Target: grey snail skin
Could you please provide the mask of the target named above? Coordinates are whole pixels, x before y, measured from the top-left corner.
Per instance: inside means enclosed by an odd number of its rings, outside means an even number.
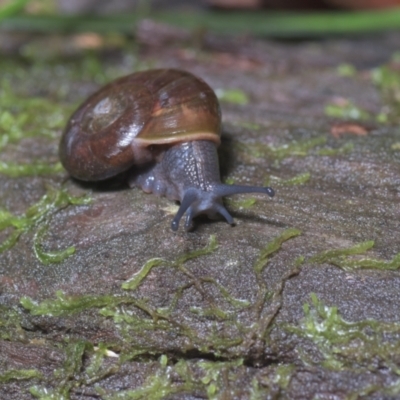
[[[213,219],[220,213],[231,226],[234,220],[223,204],[223,197],[241,193],[264,193],[273,198],[274,190],[269,187],[230,185],[221,183],[217,150],[220,143],[221,115],[219,104],[214,92],[204,81],[185,71],[173,69],[156,69],[131,74],[111,82],[92,95],[73,113],[62,135],[59,151],[62,164],[72,177],[85,181],[100,181],[127,171],[129,187],[140,187],[144,192],[156,194],[180,202],[180,207],[171,224],[172,230],[177,231],[181,217],[186,214],[185,228],[188,232],[193,226],[193,218],[202,213]]]

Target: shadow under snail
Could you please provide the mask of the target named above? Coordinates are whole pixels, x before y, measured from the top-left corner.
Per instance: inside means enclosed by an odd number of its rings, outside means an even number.
[[[269,187],[231,185],[221,184],[217,148],[220,143],[221,115],[219,104],[214,92],[204,81],[185,71],[170,69],[156,69],[131,74],[113,81],[89,97],[72,115],[61,138],[60,149],[61,162],[72,177],[85,181],[105,180],[129,169],[128,182],[131,187],[141,187],[143,191],[180,201],[180,207],[171,224],[172,230],[177,231],[181,217],[186,213],[185,230],[191,230],[193,218],[202,213],[214,219],[218,213],[231,225],[234,220],[223,204],[222,197],[242,193],[260,192],[274,197],[274,191]]]

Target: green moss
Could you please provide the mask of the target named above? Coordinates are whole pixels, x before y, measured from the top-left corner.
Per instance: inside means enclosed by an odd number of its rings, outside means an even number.
[[[246,199],[238,200],[228,198],[224,200],[226,204],[230,207],[237,209],[248,209],[252,207],[258,201],[254,198],[248,197]]]
[[[211,235],[209,240],[209,244],[205,247],[201,249],[195,250],[191,252],[185,253],[177,258],[175,261],[170,262],[164,259],[160,258],[155,258],[148,260],[138,272],[131,278],[127,281],[122,284],[122,288],[128,290],[135,290],[139,286],[142,281],[154,267],[159,266],[163,264],[172,268],[178,268],[188,261],[195,258],[206,255],[210,254],[217,249],[217,244],[215,235]]]
[[[32,369],[26,370],[27,369],[22,369],[20,370],[9,370],[3,374],[0,374],[0,383],[7,383],[16,380],[28,380],[32,379],[37,378],[41,379],[43,377],[41,373],[38,371]]]
[[[379,89],[386,104],[383,107],[377,118],[378,122],[385,122],[398,123],[400,119],[400,74],[398,66],[399,62],[395,53],[391,62],[387,64],[374,69],[371,72],[371,77],[372,81]]]
[[[304,184],[308,182],[311,176],[310,172],[306,172],[295,176],[292,178],[284,180],[274,176],[270,176],[264,183],[265,186],[272,185],[292,186]]]
[[[95,352],[92,344],[84,340],[77,340],[63,343],[63,348],[65,359],[61,367],[55,370],[51,382],[53,388],[46,387],[46,384],[41,386],[34,386],[30,388],[30,393],[34,396],[42,400],[65,400],[70,399],[72,389],[77,387],[89,385],[111,373],[116,373],[119,366],[114,366],[110,368],[103,368],[103,361],[108,348],[103,344],[99,344],[99,348]],[[91,357],[91,362],[86,366],[83,359]]]
[[[226,301],[237,310],[247,306],[248,302],[245,300],[235,298],[220,284],[212,278],[206,277],[196,277],[185,267],[185,263],[196,258],[210,254],[217,249],[217,243],[214,235],[212,235],[207,246],[178,256],[175,260],[169,261],[162,259],[152,259],[145,263],[141,270],[131,279],[124,283],[122,287],[128,290],[135,290],[153,267],[162,265],[166,268],[174,269],[191,280],[192,282],[177,288],[169,306],[154,310],[147,306],[146,311],[152,319],[147,319],[139,318],[135,313],[123,310],[120,308],[108,307],[101,309],[101,314],[105,316],[111,316],[120,327],[123,333],[124,337],[132,337],[132,332],[142,335],[149,330],[159,330],[174,331],[176,334],[186,336],[197,347],[203,347],[204,351],[212,346],[216,354],[219,348],[224,349],[240,342],[240,339],[234,338],[221,338],[221,335],[216,335],[210,330],[209,337],[205,340],[198,339],[190,326],[184,323],[178,323],[172,315],[185,290],[194,287],[205,296],[203,286],[206,284],[215,286]],[[221,321],[229,321],[233,319],[233,315],[217,306],[214,301],[210,299],[208,307],[191,307],[192,313],[200,318],[215,318]]]
[[[400,142],[396,142],[391,145],[391,149],[395,151],[399,151],[400,149]]]
[[[215,279],[211,278],[204,278],[204,281],[212,284],[216,286],[226,301],[236,308],[241,308],[246,307],[250,305],[250,301],[243,299],[238,299],[232,296],[225,287],[218,283]]]
[[[148,260],[138,272],[134,274],[134,276],[127,281],[122,284],[122,288],[128,290],[135,290],[140,284],[147,276],[153,268],[162,264],[166,264],[166,260],[159,258],[154,258],[149,260]]]
[[[224,183],[227,184],[231,185],[235,183],[235,180],[232,178],[226,178],[228,179],[224,180]]]
[[[32,394],[41,399],[67,399],[72,388],[86,385],[116,372],[121,363],[137,358],[149,359],[159,354],[159,345],[151,332],[158,331],[173,338],[181,337],[185,344],[181,351],[197,350],[201,354],[213,354],[219,361],[189,361],[181,360],[172,364],[165,355],[161,356],[158,371],[147,378],[143,385],[133,390],[112,392],[97,386],[98,395],[105,399],[159,399],[176,394],[197,391],[206,395],[211,399],[219,399],[222,394],[230,393],[233,399],[237,390],[250,396],[251,388],[236,388],[237,374],[243,373],[243,359],[235,354],[248,354],[252,341],[245,338],[256,338],[264,340],[266,333],[280,306],[280,296],[285,280],[294,274],[293,270],[284,276],[282,282],[271,292],[267,291],[262,273],[274,254],[279,251],[284,242],[301,234],[298,230],[290,229],[285,231],[266,245],[254,265],[254,271],[257,277],[259,295],[254,303],[244,299],[237,299],[213,277],[197,276],[187,267],[187,262],[214,253],[218,248],[215,236],[211,236],[206,246],[178,255],[172,260],[156,258],[150,259],[133,278],[123,284],[124,289],[129,292],[129,296],[104,295],[100,296],[67,296],[60,292],[56,292],[56,298],[37,303],[27,297],[21,298],[21,304],[33,315],[45,315],[51,317],[66,316],[97,308],[102,318],[112,318],[122,340],[121,351],[118,363],[111,367],[105,368],[103,362],[108,346],[100,344],[96,352],[91,344],[85,341],[64,343],[65,361],[53,376],[57,384],[53,389],[36,386],[30,389]],[[177,288],[169,304],[161,309],[154,308],[148,298],[139,298],[138,289],[152,269],[159,266],[173,270],[186,279],[185,283]],[[192,316],[182,318],[175,310],[184,292],[191,287],[202,295],[206,304],[201,307],[189,304]],[[290,378],[290,369],[283,366],[276,370],[272,384],[285,388]],[[238,312],[245,308],[254,309],[258,320],[249,327],[242,324],[238,318]],[[198,330],[191,325],[197,322],[209,320],[200,335]],[[269,393],[267,389],[254,384],[253,395],[256,387],[258,395]],[[227,304],[216,302],[210,294],[217,292]],[[294,263],[296,269],[304,260],[299,258]],[[89,357],[90,362],[85,365],[82,360]],[[218,291],[210,291],[206,286],[211,286]]]
[[[210,317],[215,318],[222,321],[223,320],[228,320],[230,315],[219,308],[214,306],[214,307],[210,308],[198,307],[190,307],[190,312],[199,316],[204,317]]]
[[[371,118],[370,113],[358,107],[353,103],[349,100],[347,100],[341,104],[330,104],[326,105],[324,111],[326,116],[343,119],[362,120],[367,120]]]
[[[144,399],[157,400],[181,394],[195,393],[201,396],[216,400],[223,398],[249,398],[253,400],[265,399],[270,392],[270,387],[278,387],[282,389],[286,388],[290,380],[293,369],[292,365],[279,365],[267,376],[254,378],[250,387],[237,386],[237,383],[241,376],[246,376],[246,369],[243,365],[243,359],[239,358],[229,361],[181,360],[173,362],[164,354],[159,357],[157,370],[147,376],[145,382],[135,389],[114,391],[96,384],[95,389],[99,397],[105,400],[118,400]],[[62,374],[56,373],[59,377],[54,377],[59,383],[53,388],[42,386],[35,386],[30,389],[31,394],[42,400],[62,400],[70,398],[72,388],[76,389],[80,387],[84,390],[85,386],[89,381],[83,377],[89,375],[89,370],[81,362],[87,351],[82,345],[78,350],[73,351],[79,361],[67,373],[66,369]],[[64,379],[60,381],[62,375]]]
[[[215,235],[211,235],[209,239],[209,241],[208,245],[203,248],[189,252],[185,252],[185,253],[178,257],[174,263],[176,266],[180,266],[190,260],[213,253],[217,248],[218,247]]]
[[[339,104],[328,104],[325,108],[325,115],[332,117],[345,119],[364,120],[369,120],[374,119],[378,122],[384,124],[389,122],[396,123],[399,121],[400,113],[400,74],[398,66],[398,57],[394,54],[391,61],[387,64],[381,66],[372,70],[370,75],[372,81],[380,91],[385,102],[380,112],[374,115],[358,107],[348,99]],[[347,64],[343,64],[338,67],[338,74],[342,76],[354,76],[357,72],[353,66]]]
[[[332,156],[344,154],[351,152],[354,148],[354,144],[351,142],[346,142],[344,145],[338,148],[327,148],[319,149],[317,152],[318,155],[325,156]]]
[[[322,136],[304,140],[294,141],[288,144],[276,147],[274,146],[269,146],[262,144],[247,144],[235,142],[235,146],[240,150],[242,150],[257,158],[262,158],[267,157],[271,159],[279,161],[285,158],[294,156],[299,157],[303,157],[308,155],[310,151],[321,145],[325,144],[327,140],[326,137]]]
[[[101,372],[102,367],[104,360],[107,355],[108,349],[105,343],[99,343],[96,350],[95,350],[90,363],[87,368],[86,367],[85,374],[90,378],[97,378]]]
[[[27,4],[30,0],[10,0],[12,1],[7,1],[3,2],[0,6],[0,21],[6,18],[14,15],[21,11]]]
[[[253,122],[241,121],[240,121],[236,123],[236,126],[238,126],[251,130],[255,130],[257,131],[261,129],[262,127],[261,125]]]
[[[309,151],[321,145],[326,143],[326,137],[318,137],[310,139],[292,142],[292,143],[278,147],[270,147],[271,152],[274,157],[279,160],[290,156],[304,156],[308,155]]]
[[[210,254],[217,249],[217,243],[214,235],[212,235],[207,246],[202,249],[200,249],[178,256],[176,260],[171,262],[164,259],[157,258],[148,260],[138,272],[130,279],[122,284],[122,288],[128,290],[135,290],[152,269],[153,267],[163,265],[168,268],[175,268],[186,274],[188,271],[184,268],[184,264],[191,259]],[[246,307],[249,304],[247,300],[237,299],[230,295],[226,289],[213,278],[205,277],[200,279],[204,283],[211,284],[216,287],[227,302],[236,308]],[[201,309],[197,307],[192,307],[191,310],[195,314],[203,316],[213,316],[222,319],[229,319],[229,315],[213,304],[209,309]],[[178,289],[169,307],[163,308],[156,311],[164,316],[171,314],[177,303],[183,294],[184,290],[189,288],[192,285],[185,286]]]
[[[398,253],[393,257],[391,261],[387,261],[366,257],[353,258],[348,256],[351,256],[363,254],[374,246],[374,241],[367,241],[348,248],[331,250],[323,252],[309,259],[309,262],[318,263],[318,264],[327,263],[334,265],[348,271],[358,269],[369,269],[392,270],[396,270],[400,268],[400,253]]]
[[[99,85],[103,85],[114,78],[113,76],[110,78],[106,71],[102,62],[99,57],[94,54],[89,53],[82,59],[82,63],[79,69],[81,72],[81,78],[98,83]]]
[[[276,368],[274,376],[274,383],[278,384],[280,388],[286,389],[289,385],[292,376],[295,369],[295,366],[292,364],[281,364]]]
[[[25,133],[23,127],[25,125],[28,115],[24,114],[14,116],[9,111],[3,111],[0,115],[0,132],[2,133],[1,138],[0,145],[0,149],[10,142],[16,141],[24,137]]]
[[[284,185],[291,186],[296,185],[300,185],[304,184],[310,180],[311,174],[308,172],[294,176],[293,178],[285,180],[281,180],[280,183]]]
[[[383,65],[383,66],[376,68],[371,71],[371,76],[373,83],[377,85],[385,94],[389,94],[394,101],[400,102],[400,72],[396,68],[392,68],[388,65]]]
[[[273,253],[279,250],[283,242],[301,233],[294,229],[288,230],[268,244],[261,254],[254,267],[262,292],[255,304],[251,304],[248,300],[235,298],[224,286],[211,277],[196,277],[185,265],[189,260],[193,260],[199,257],[209,255],[217,249],[217,243],[214,236],[210,236],[210,241],[205,247],[177,256],[175,260],[153,259],[149,260],[135,276],[123,284],[124,289],[133,292],[137,290],[152,268],[158,266],[173,269],[187,278],[187,283],[177,288],[168,306],[156,309],[149,305],[148,300],[130,296],[117,296],[113,295],[93,296],[67,296],[60,292],[56,292],[56,298],[37,303],[27,297],[21,298],[21,304],[34,315],[65,316],[85,311],[94,308],[100,308],[100,315],[106,318],[112,318],[120,331],[125,342],[130,344],[123,358],[134,357],[141,354],[150,354],[154,352],[152,343],[149,339],[150,332],[157,331],[174,332],[174,335],[186,338],[189,348],[193,347],[205,352],[212,352],[217,356],[223,354],[231,347],[239,346],[243,341],[243,331],[249,330],[237,321],[237,311],[249,307],[261,308],[272,297],[267,295],[261,274]],[[210,326],[204,336],[198,337],[188,321],[181,321],[175,314],[175,309],[184,293],[188,288],[193,288],[206,298],[207,305],[201,307],[191,306],[193,317],[201,319],[209,319],[219,322]],[[221,307],[205,290],[206,285],[213,286],[228,306],[227,310]],[[234,330],[227,336],[221,335],[220,323]],[[261,323],[259,327],[262,330],[265,324]],[[296,260],[295,265],[300,265]]]
[[[241,105],[245,105],[249,103],[249,99],[246,93],[239,89],[216,89],[215,92],[217,96],[220,101],[235,104]]]
[[[233,375],[235,368],[239,367],[243,365],[243,359],[240,358],[231,362],[214,362],[202,361],[198,364],[204,375],[201,379],[201,381],[206,387],[206,391],[209,399],[216,399],[220,398],[219,394],[221,394],[226,383],[227,375]]]
[[[254,378],[253,378],[251,382],[251,384],[250,395],[249,400],[264,400],[266,395],[266,392],[264,388],[263,390],[258,379]]]
[[[69,390],[61,389],[49,389],[45,387],[37,386],[35,385],[29,389],[29,391],[32,395],[40,400],[68,400],[70,399]]]
[[[47,252],[42,249],[41,241],[48,228],[51,217],[61,209],[71,205],[82,205],[90,203],[90,198],[86,197],[75,197],[71,196],[63,189],[58,190],[50,188],[46,194],[35,204],[30,207],[22,216],[16,216],[4,209],[0,209],[0,231],[7,229],[13,229],[9,235],[0,245],[0,253],[12,248],[16,243],[21,235],[35,229],[33,244],[34,252],[36,256],[42,263],[47,264],[56,262],[60,262],[74,253],[75,250],[72,246],[64,250]]]
[[[302,231],[292,228],[286,230],[280,235],[276,238],[267,244],[261,251],[258,258],[253,267],[254,271],[255,271],[256,275],[260,274],[265,268],[270,260],[270,256],[274,253],[278,251],[281,247],[283,243],[292,238],[294,238],[300,235]]]
[[[374,241],[368,241],[361,243],[351,247],[350,248],[338,249],[324,251],[316,255],[309,259],[310,262],[319,263],[324,263],[336,258],[345,256],[350,255],[361,254],[365,252],[374,246]]]
[[[25,296],[20,299],[20,302],[25,309],[29,310],[32,315],[64,316],[81,312],[88,309],[103,307],[107,305],[118,304],[128,299],[110,295],[98,296],[92,296],[88,295],[84,296],[67,296],[61,291],[56,291],[56,299],[49,299],[42,302],[38,303]]]
[[[66,357],[63,365],[60,369],[55,371],[54,375],[62,379],[59,385],[63,386],[67,386],[71,378],[73,378],[79,374],[82,368],[83,364],[83,358],[85,351],[89,350],[93,350],[93,346],[89,342],[83,340],[73,341],[67,344],[65,348],[65,353]]]
[[[9,177],[15,178],[28,176],[49,175],[57,173],[64,171],[64,170],[60,162],[53,164],[49,164],[40,162],[36,162],[31,164],[20,164],[1,162],[0,160],[0,173]]]
[[[0,242],[0,253],[11,248],[15,245],[18,240],[21,233],[19,230],[16,230],[10,234],[1,244]]]
[[[191,393],[196,392],[200,394],[205,395],[210,399],[231,398],[235,398],[235,394],[238,389],[243,390],[236,387],[235,382],[237,375],[236,371],[242,369],[243,360],[241,358],[233,361],[222,362],[204,361],[193,362],[189,361],[181,360],[174,364],[171,364],[166,356],[162,355],[159,362],[159,367],[157,372],[147,377],[146,382],[140,387],[133,390],[120,391],[117,393],[109,394],[105,391],[99,390],[105,400],[114,400],[121,399],[125,400],[142,399],[157,400],[169,397],[178,394]]]
[[[292,377],[296,369],[296,366],[292,364],[287,364],[281,363],[276,366],[272,366],[269,370],[269,374],[263,374],[261,377],[255,378],[254,377],[251,383],[250,400],[262,400],[266,399],[268,394],[270,394],[269,390],[266,390],[266,388],[274,388],[273,391],[275,395],[275,398],[287,398],[284,391],[289,385]],[[279,393],[277,389],[277,388],[279,388]]]
[[[323,136],[319,136],[314,138],[296,141],[280,146],[275,147],[262,144],[247,144],[235,142],[235,147],[239,150],[247,153],[256,158],[267,158],[275,161],[276,166],[280,161],[289,157],[304,157],[313,154],[324,156],[333,156],[347,153],[353,150],[354,146],[352,142],[348,142],[338,148],[325,147],[321,148],[321,146],[326,144],[327,138]],[[306,172],[298,175],[293,178],[286,180],[281,180],[275,177],[270,177],[265,181],[265,185],[272,185],[275,183],[289,186],[303,184],[308,181],[310,177],[310,173]]]
[[[67,343],[64,349],[65,353],[65,360],[61,368],[54,371],[54,376],[58,381],[56,393],[61,394],[69,397],[69,393],[72,387],[76,385],[73,381],[74,378],[78,377],[81,371],[83,364],[83,357],[86,349],[91,349],[91,344],[85,341],[78,340],[77,342]]]
[[[16,339],[25,340],[25,332],[21,326],[21,316],[18,310],[14,308],[10,308],[0,304],[0,339],[5,340],[18,340]]]
[[[30,388],[30,393],[41,400],[65,400],[70,399],[70,392],[73,387],[78,387],[86,383],[84,377],[82,376],[83,364],[85,353],[93,351],[93,347],[89,342],[82,340],[76,340],[78,341],[65,342],[64,345],[65,360],[60,368],[56,369],[53,374],[52,383],[55,384],[51,390],[45,386],[39,386],[37,385]]]
[[[303,305],[304,313],[304,318],[300,321],[299,326],[287,326],[288,330],[312,341],[318,348],[322,357],[322,365],[327,368],[337,370],[360,368],[370,371],[376,371],[384,366],[396,374],[400,374],[400,368],[392,361],[400,357],[400,323],[389,323],[373,320],[362,320],[358,322],[348,322],[339,313],[337,307],[329,307],[324,305],[315,294],[311,294],[311,305],[307,303]],[[304,353],[303,360],[307,363],[313,363]],[[400,387],[394,389],[398,395]]]
[[[63,261],[67,258],[75,253],[75,247],[71,246],[63,250],[53,251],[44,251],[41,244],[43,236],[44,236],[48,229],[48,225],[41,225],[37,230],[34,235],[33,248],[35,254],[38,260],[44,265],[48,265],[52,263],[59,263]]]
[[[35,385],[29,389],[30,394],[36,398],[40,400],[69,400],[70,396],[69,397],[69,393],[65,392],[63,393],[58,390],[49,389]]]
[[[356,75],[357,71],[355,67],[353,65],[345,63],[341,63],[337,68],[337,72],[339,76],[348,77],[352,77]]]
[[[24,138],[39,136],[46,137],[54,139],[58,133],[57,131],[63,127],[67,116],[73,110],[69,107],[63,106],[53,100],[16,94],[10,83],[10,77],[1,78],[0,74],[0,150],[10,143],[16,142]],[[28,72],[24,71],[25,78],[29,80]]]
[[[188,392],[192,391],[200,386],[197,382],[192,379],[189,371],[189,367],[188,363],[182,360],[173,366],[168,366],[168,358],[163,354],[160,358],[159,369],[155,374],[148,376],[145,383],[139,388],[132,390],[122,390],[112,394],[108,394],[104,391],[102,397],[106,400],[137,400],[141,399],[160,400],[174,394]],[[179,383],[172,377],[177,375],[179,378]]]
[[[328,262],[341,268],[348,271],[356,269],[368,269],[391,270],[398,270],[400,267],[400,253],[397,253],[392,259],[391,261],[386,261],[377,259],[367,258],[363,258],[354,260],[344,257],[340,257],[329,260]]]
[[[281,249],[282,244],[287,241],[300,235],[301,231],[292,228],[286,230],[277,237],[271,241],[261,250],[258,258],[253,266],[257,284],[257,292],[255,301],[250,306],[257,317],[251,328],[247,331],[247,337],[258,338],[261,342],[266,342],[274,319],[282,305],[282,293],[285,282],[293,276],[299,273],[299,267],[303,261],[302,257],[295,260],[294,265],[284,277],[280,281],[273,290],[268,289],[263,274],[266,268],[270,263],[272,255]]]

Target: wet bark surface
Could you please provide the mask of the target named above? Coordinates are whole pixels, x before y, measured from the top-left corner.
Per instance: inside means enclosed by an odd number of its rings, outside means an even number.
[[[399,63],[393,57],[400,41],[398,32],[371,37],[293,43],[214,37],[206,37],[201,49],[187,43],[157,46],[157,31],[148,43],[143,39],[138,51],[130,47],[60,60],[56,59],[8,59],[0,71],[3,98],[1,134],[10,138],[1,146],[0,213],[0,397],[6,399],[55,398],[87,399],[142,398],[194,399],[198,398],[393,399],[400,395],[399,363],[400,359],[400,255],[400,197],[399,72]],[[219,152],[223,182],[273,186],[277,194],[272,200],[262,195],[238,196],[225,203],[237,222],[233,228],[221,220],[197,219],[194,232],[172,232],[169,226],[178,206],[169,200],[128,188],[120,178],[96,184],[75,182],[57,164],[59,139],[68,114],[101,84],[117,76],[152,66],[186,69],[206,80],[222,99],[223,131]],[[17,121],[22,106],[36,114],[28,123]],[[398,76],[388,85],[379,77],[379,72]],[[50,173],[33,168],[39,163],[51,166]],[[29,166],[11,175],[12,165]],[[48,122],[46,113],[58,118],[57,123]],[[20,125],[22,135],[9,136]]]

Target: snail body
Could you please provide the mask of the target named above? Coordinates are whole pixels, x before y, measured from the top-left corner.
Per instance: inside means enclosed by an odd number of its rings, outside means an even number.
[[[214,92],[204,81],[185,71],[170,69],[157,69],[132,74],[113,81],[89,97],[75,112],[71,117],[62,136],[60,144],[60,156],[62,164],[72,177],[86,181],[94,181],[103,180],[129,170],[128,185],[140,187],[146,192],[164,196],[172,200],[180,201],[181,205],[172,222],[171,228],[177,231],[181,217],[186,213],[185,229],[190,230],[193,218],[200,214],[206,214],[213,219],[219,213],[232,225],[233,219],[222,203],[222,197],[238,193],[258,192],[267,194],[272,197],[274,193],[272,188],[221,184],[216,146],[220,145],[221,116],[219,104]]]

